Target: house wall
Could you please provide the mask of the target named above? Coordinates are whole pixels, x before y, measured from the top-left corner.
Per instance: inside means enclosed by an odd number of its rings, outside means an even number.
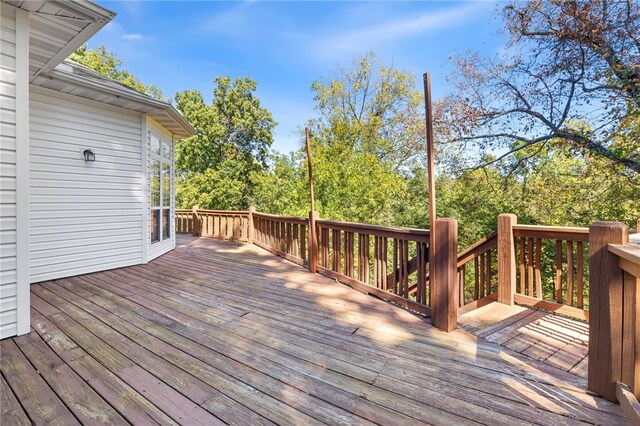
[[[143,119],[142,114],[31,85],[30,112],[30,261],[30,281],[35,282],[143,263],[143,258],[143,207],[145,201],[143,167]],[[85,162],[82,151],[90,147],[96,154],[96,162]]]
[[[27,276],[28,266],[28,235],[26,231],[28,220],[28,197],[25,189],[28,182],[28,168],[25,160],[28,156],[28,13],[1,2],[0,19],[0,338],[27,333],[29,329],[29,289]]]

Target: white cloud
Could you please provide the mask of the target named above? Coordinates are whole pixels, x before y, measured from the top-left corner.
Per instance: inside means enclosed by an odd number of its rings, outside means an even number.
[[[397,18],[352,30],[333,32],[326,36],[315,36],[312,45],[314,54],[322,56],[341,56],[369,50],[374,50],[381,45],[392,42],[431,32],[457,27],[487,8],[488,3],[469,3],[462,6],[443,10],[431,11],[416,16]]]
[[[126,34],[122,35],[122,38],[125,40],[135,41],[137,40],[141,40],[145,37],[143,35],[136,33],[132,33],[130,34]]]
[[[205,21],[203,28],[205,31],[232,34],[242,34],[250,29],[248,11],[249,8],[255,1],[244,1],[234,6],[212,16]]]

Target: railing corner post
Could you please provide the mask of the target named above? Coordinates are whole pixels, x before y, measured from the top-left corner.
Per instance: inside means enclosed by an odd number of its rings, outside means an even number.
[[[459,293],[457,275],[458,222],[454,219],[443,218],[435,220],[434,239],[435,246],[431,251],[431,260],[430,273],[432,277],[431,290],[433,292],[432,318],[433,325],[442,330],[449,332],[457,328],[457,312],[459,304]]]
[[[200,235],[200,231],[199,220],[197,211],[200,207],[196,205],[192,207],[192,212],[193,232],[193,236],[198,236]]]
[[[622,381],[623,372],[623,298],[624,294],[623,272],[619,265],[618,257],[608,251],[608,244],[628,244],[628,228],[625,224],[617,222],[597,222],[592,224],[589,229],[589,337],[588,389],[611,401],[616,401],[616,381]]]
[[[517,224],[517,216],[513,214],[502,214],[498,215],[497,232],[498,279],[497,302],[509,305],[514,305],[514,295],[516,291],[516,270],[515,243],[513,230],[513,226]]]
[[[316,211],[311,211],[309,214],[309,225],[308,229],[309,237],[309,243],[308,247],[309,251],[309,268],[310,272],[315,273],[317,272],[318,256],[318,242],[315,222],[319,217],[319,213]]]
[[[247,236],[247,240],[248,244],[253,244],[255,231],[254,224],[254,214],[256,210],[255,207],[251,206],[248,211],[248,219]]]

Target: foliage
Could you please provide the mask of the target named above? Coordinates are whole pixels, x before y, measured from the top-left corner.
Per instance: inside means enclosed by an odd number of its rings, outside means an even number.
[[[308,175],[306,165],[306,158],[299,152],[281,155],[274,154],[271,159],[271,165],[267,172],[259,171],[252,174],[251,179],[254,185],[252,204],[257,207],[260,211],[285,215],[306,217],[309,212],[309,200]]]
[[[595,221],[604,220],[622,221],[633,227],[640,216],[640,178],[634,173],[624,172],[623,167],[618,165],[619,170],[612,170],[609,161],[593,154],[577,154],[566,148],[555,150],[545,150],[530,158],[526,149],[509,158],[481,169],[466,170],[456,176],[442,175],[436,180],[437,204],[437,214],[441,217],[452,217],[458,220],[460,247],[466,247],[496,229],[496,218],[501,213],[515,213],[520,223],[565,226],[587,226]],[[408,184],[408,195],[398,202],[394,209],[398,214],[394,221],[400,226],[428,228],[428,194],[426,188],[426,175],[424,169],[418,168],[413,171]],[[515,164],[523,161],[518,168],[514,173]]]
[[[145,85],[139,79],[132,75],[126,70],[122,68],[122,60],[116,57],[114,53],[107,51],[104,46],[100,46],[94,49],[89,49],[85,43],[68,57],[72,60],[138,91],[163,101],[162,92],[156,85]]]
[[[447,129],[448,140],[473,146],[471,152],[475,157],[478,151],[502,152],[496,161],[517,151],[536,146],[567,147],[576,152],[589,152],[606,158],[615,164],[640,174],[640,142],[637,131],[640,111],[640,5],[632,0],[620,1],[600,0],[546,1],[530,0],[526,2],[512,1],[501,10],[510,39],[510,46],[495,59],[481,58],[475,53],[455,59],[456,71],[453,78],[458,91],[443,101],[439,127]]]
[[[213,102],[207,105],[202,94],[198,91],[186,90],[176,94],[175,98],[177,107],[198,132],[196,136],[181,140],[176,145],[176,173],[178,178],[177,205],[187,207],[196,204],[203,208],[246,208],[253,195],[253,186],[250,176],[266,169],[269,149],[273,141],[272,130],[276,124],[270,112],[260,105],[260,101],[254,94],[257,88],[256,82],[249,78],[239,78],[232,82],[229,77],[218,76],[214,81]]]
[[[387,223],[392,219],[389,201],[401,197],[406,183],[398,172],[413,160],[418,145],[423,144],[416,121],[419,116],[420,95],[415,90],[415,77],[409,72],[396,70],[379,62],[374,54],[370,53],[354,63],[351,69],[341,69],[338,75],[326,81],[315,81],[312,85],[318,118],[310,121],[315,193],[317,209],[323,217],[364,222]],[[305,167],[306,149],[302,143],[296,158],[297,176],[307,178]],[[305,210],[309,209],[309,198],[295,197],[297,201],[304,202]],[[275,203],[262,198],[263,203],[270,206]],[[293,210],[299,210],[303,208],[296,206]]]

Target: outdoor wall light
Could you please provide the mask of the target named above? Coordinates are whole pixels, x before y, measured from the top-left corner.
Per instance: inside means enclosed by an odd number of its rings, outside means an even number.
[[[95,160],[95,153],[90,149],[85,149],[83,152],[84,157],[85,161],[92,162],[96,161]]]

